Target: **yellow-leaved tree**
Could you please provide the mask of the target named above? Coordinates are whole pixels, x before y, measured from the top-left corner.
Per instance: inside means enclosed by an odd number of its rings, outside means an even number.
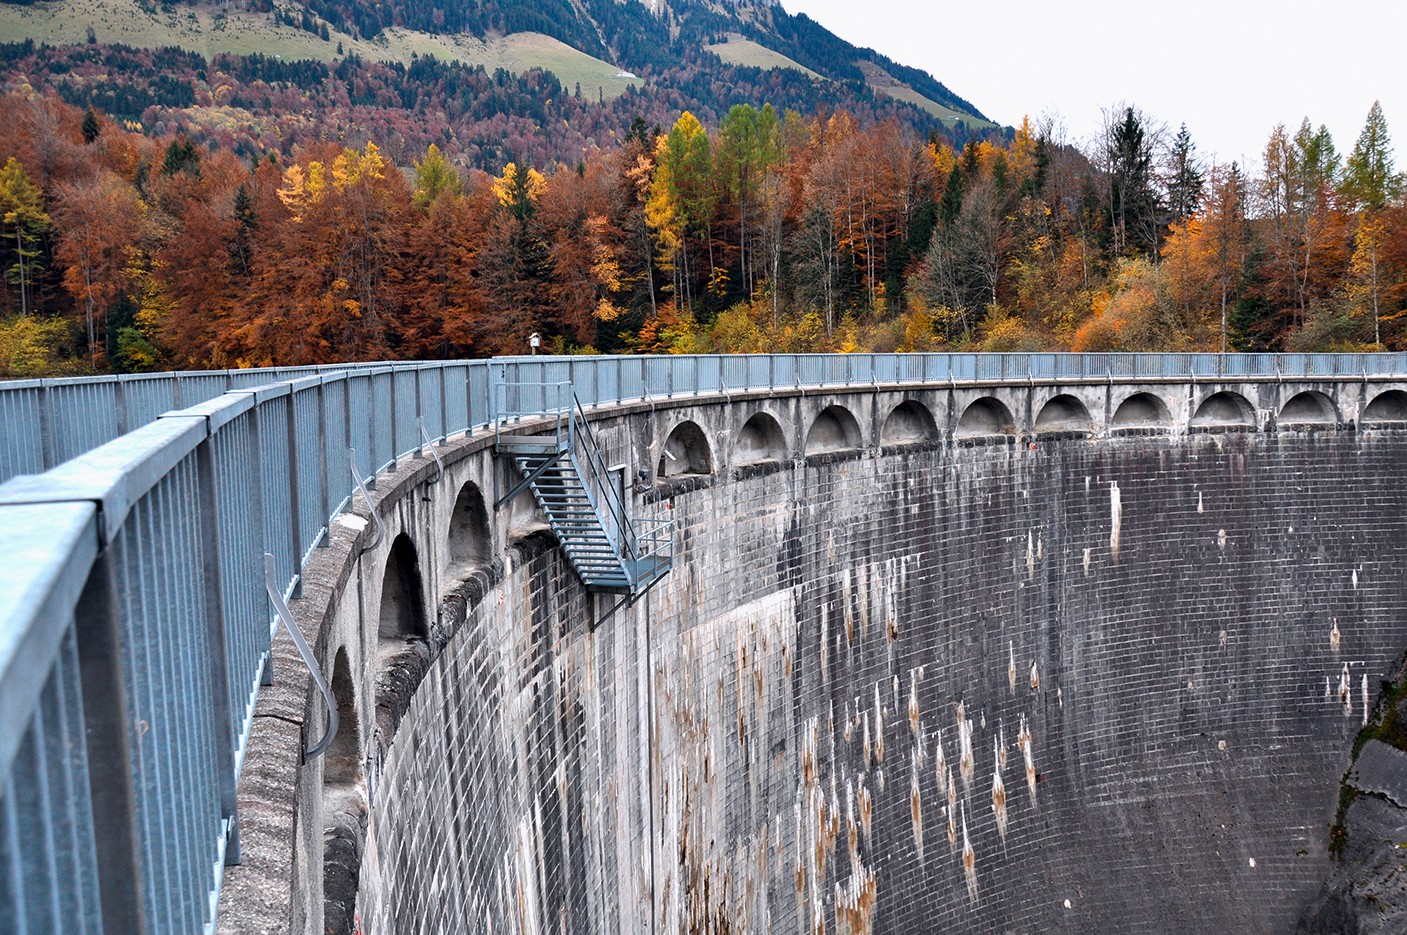
[[[509,162],[504,168],[503,173],[492,181],[492,190],[500,205],[523,224],[529,220],[534,212],[538,201],[546,188],[546,181],[540,172],[531,168],[520,169],[515,163]]]

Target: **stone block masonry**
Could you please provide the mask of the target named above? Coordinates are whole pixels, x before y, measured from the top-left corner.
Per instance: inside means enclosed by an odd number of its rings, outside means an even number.
[[[899,393],[735,401],[603,412],[593,419],[611,462],[628,466],[641,507],[674,512],[677,568],[638,604],[608,614],[610,597],[586,594],[556,549],[522,536],[535,527],[523,510],[491,518],[496,572],[456,601],[464,622],[439,620],[443,640],[388,736],[371,737],[363,777],[367,822],[355,911],[365,933],[592,932],[724,933],[1089,932],[1291,932],[1330,872],[1329,831],[1353,740],[1407,642],[1407,503],[1400,469],[1407,432],[1337,428],[953,436],[954,414],[932,435],[881,448],[880,430]],[[685,420],[703,428],[711,474],[654,478],[662,442]],[[837,401],[860,415],[861,444],[806,455],[806,424]],[[768,411],[787,435],[781,458],[732,462],[731,442],[757,411]],[[454,588],[428,573],[427,607],[442,606]]]

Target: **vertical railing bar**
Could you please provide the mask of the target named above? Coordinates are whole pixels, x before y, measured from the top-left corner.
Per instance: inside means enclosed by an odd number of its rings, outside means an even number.
[[[35,761],[32,771],[37,801],[38,817],[42,825],[43,843],[38,849],[43,857],[46,885],[35,887],[48,896],[49,908],[49,926],[43,927],[57,931],[62,917],[62,908],[59,899],[58,873],[56,848],[57,843],[54,825],[54,817],[50,807],[53,799],[49,781],[49,753],[45,742],[48,737],[45,712],[47,691],[41,689],[41,698],[33,713],[27,742],[33,746]]]
[[[226,686],[206,683],[209,697],[198,697],[193,693],[181,692],[186,701],[185,723],[194,729],[189,731],[190,740],[183,739],[177,745],[189,760],[196,781],[207,800],[203,802],[192,798],[188,840],[193,851],[191,870],[195,877],[189,890],[196,916],[203,924],[208,893],[214,884],[213,873],[214,860],[224,842],[220,840],[218,830],[224,821],[218,816],[221,806],[219,758],[220,748],[229,746],[229,717],[213,731],[209,713],[219,705],[215,692],[224,694]],[[201,563],[206,557],[198,534],[199,510],[199,465],[188,461],[185,473],[191,475],[191,485],[184,484],[176,491],[180,501],[175,509],[190,517],[191,524],[180,523],[185,549],[173,549],[171,557],[174,566],[183,571],[177,584],[192,622],[202,622],[201,597],[210,589],[202,587],[200,576],[191,573],[198,564],[182,558],[198,558]],[[209,631],[198,626],[182,628],[182,643],[186,648],[179,671],[192,673],[195,678],[211,670],[200,668],[217,652],[213,647],[200,645],[201,636],[208,637]],[[192,757],[188,752],[192,744],[198,745]]]
[[[447,386],[449,370],[447,365],[441,364],[438,370],[438,391],[440,418],[439,437],[447,443],[450,433],[449,416],[447,406]]]
[[[297,423],[295,399],[296,389],[290,385],[290,391],[284,398],[284,406],[287,416],[287,432],[285,442],[288,463],[289,529],[291,540],[291,556],[294,579],[293,597],[298,598],[302,596],[302,580],[303,532],[301,518],[297,440]]]
[[[205,601],[210,680],[213,693],[212,717],[215,728],[214,737],[224,740],[216,744],[216,774],[219,778],[221,817],[231,823],[225,854],[226,865],[239,864],[239,845],[234,742],[230,732],[235,719],[232,700],[229,696],[230,675],[227,654],[230,624],[225,618],[224,589],[228,586],[224,580],[222,564],[222,539],[212,436],[202,441],[196,448],[196,462],[198,509],[201,520],[196,527],[205,538],[201,554]]]
[[[120,376],[113,382],[116,425],[118,435],[124,434],[129,430],[128,421],[128,404],[125,381]]]
[[[331,496],[327,454],[326,390],[322,377],[314,388],[314,406],[317,413],[317,449],[318,453],[317,464],[320,504],[319,516],[323,524],[328,524],[331,511]],[[330,547],[330,534],[319,535],[316,543],[318,547]]]
[[[93,822],[91,798],[87,783],[89,766],[86,741],[82,734],[81,688],[74,629],[70,628],[61,647],[62,672],[56,677],[55,688],[60,707],[61,744],[68,753],[69,763],[65,775],[65,796],[69,813],[69,845],[74,861],[74,894],[77,902],[76,911],[80,932],[95,932],[99,906],[90,902],[97,891],[97,875],[93,852]]]
[[[47,381],[42,381],[38,389],[38,412],[40,431],[41,462],[45,470],[55,467],[57,460],[54,432],[54,415],[52,411],[53,402]]]
[[[129,701],[123,670],[122,627],[112,566],[114,553],[110,548],[101,553],[89,573],[75,613],[76,641],[78,649],[84,725],[88,747],[88,781],[93,814],[96,865],[103,869],[98,876],[100,906],[105,927],[110,932],[146,932],[146,914],[141,895],[145,889],[140,856],[134,782],[129,745]]]
[[[152,716],[162,718],[153,728],[176,728],[150,731],[170,789],[192,789],[189,758],[180,754],[177,734],[184,734],[184,697],[174,699],[163,677],[173,671],[180,671],[185,665],[179,628],[170,628],[170,617],[180,618],[181,597],[175,578],[176,570],[169,531],[164,536],[157,525],[165,526],[172,518],[168,486],[174,474],[174,470],[147,495],[148,508],[142,511],[146,542],[151,544],[149,571],[155,571],[158,595],[154,607],[150,602],[143,608],[158,629],[155,639],[148,642],[156,648],[156,677],[152,681],[152,689],[160,694]],[[179,857],[173,861],[176,885],[165,887],[172,918],[178,925],[184,914],[183,898],[190,892],[191,844],[185,832],[190,815],[188,806],[171,811],[160,807],[160,814],[167,820],[167,832]],[[195,737],[185,737],[186,742],[195,742]]]
[[[1,882],[13,895],[12,907],[19,914],[9,920],[16,927],[17,935],[28,935],[29,929],[26,907],[24,896],[27,890],[23,876],[23,865],[21,857],[26,851],[20,836],[20,824],[17,805],[14,795],[0,795],[0,809],[4,809],[4,818],[3,825],[7,831],[5,849],[11,856],[7,881]],[[2,785],[0,791],[5,791]]]

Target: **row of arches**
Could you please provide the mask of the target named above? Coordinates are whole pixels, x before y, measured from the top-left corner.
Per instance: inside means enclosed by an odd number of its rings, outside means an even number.
[[[427,587],[422,558],[411,535],[403,531],[394,537],[380,574],[381,589],[365,609],[365,637],[358,637],[364,657],[369,653],[376,697],[373,704],[359,703],[359,681],[354,673],[348,644],[337,646],[333,660],[331,685],[341,725],[323,756],[323,902],[324,930],[335,935],[352,935],[356,930],[355,906],[366,833],[365,772],[367,735],[361,714],[370,714],[379,726],[386,707],[395,701],[384,696],[413,686],[404,679],[414,656],[428,659],[431,618],[428,603],[438,591]],[[478,485],[470,481],[460,487],[442,543],[444,585],[448,587],[491,563],[493,546],[486,501]]]
[[[706,433],[696,422],[686,421],[676,425],[667,438],[657,465],[657,476],[664,479],[714,473],[713,454]],[[786,460],[789,454],[785,431],[773,415],[758,411],[746,421],[734,441],[731,454],[732,466],[749,466]],[[830,405],[817,414],[806,434],[803,450],[805,456],[852,451],[864,448],[863,434],[854,415],[842,405]],[[928,408],[913,399],[895,405],[884,421],[878,441],[881,446],[919,444],[939,439],[938,425]],[[1010,407],[994,396],[977,398],[964,409],[953,432],[958,440],[1020,434]],[[1193,414],[1188,427],[1201,430],[1255,428],[1256,416],[1254,405],[1238,392],[1220,391],[1204,399]],[[1075,395],[1060,394],[1045,402],[1031,426],[1035,434],[1071,433],[1088,434],[1097,430],[1087,406]],[[1153,430],[1171,428],[1173,420],[1165,401],[1151,392],[1135,392],[1121,401],[1108,422],[1111,430]],[[1331,397],[1316,391],[1303,391],[1291,397],[1280,409],[1276,422],[1284,426],[1338,425],[1343,419]],[[1373,398],[1358,419],[1361,425],[1407,422],[1407,391],[1388,390]]]

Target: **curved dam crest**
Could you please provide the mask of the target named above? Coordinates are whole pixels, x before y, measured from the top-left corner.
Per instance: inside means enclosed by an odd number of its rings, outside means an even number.
[[[1250,390],[1207,406],[1157,386],[1120,422],[1123,401],[1102,385],[1061,392],[1020,388],[796,394],[600,409],[591,416],[609,463],[622,465],[636,502],[676,518],[675,570],[635,605],[621,608],[583,589],[526,497],[494,512],[491,440],[477,435],[444,451],[445,468],[414,464],[379,485],[387,541],[361,555],[368,533],[349,517],[307,581],[346,731],[327,759],[302,769],[293,855],[295,931],[349,923],[369,932],[586,932],[1293,931],[1332,870],[1327,845],[1352,744],[1407,642],[1407,506],[1400,476],[1403,430],[1339,425],[1369,407],[1327,391],[1285,414],[1286,389],[1271,407]],[[247,885],[243,867],[230,869],[229,894]]]

